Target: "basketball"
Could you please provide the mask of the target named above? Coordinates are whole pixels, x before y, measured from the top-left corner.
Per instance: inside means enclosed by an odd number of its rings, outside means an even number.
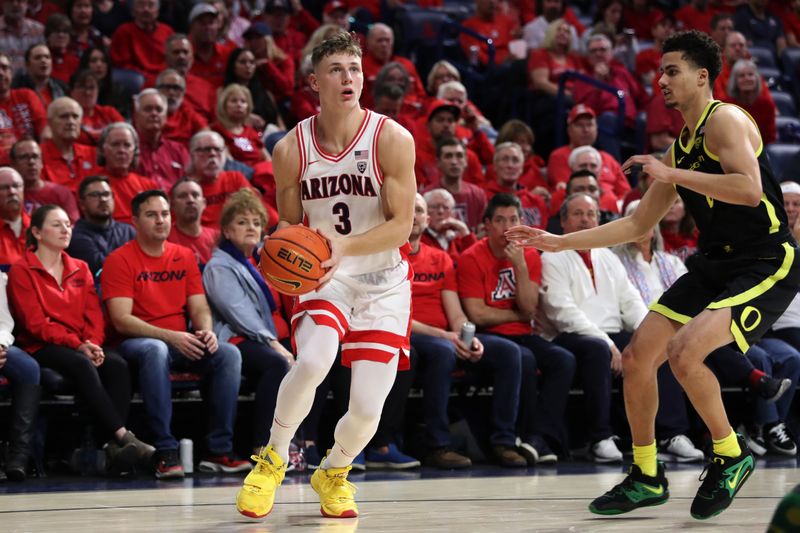
[[[330,258],[331,252],[326,240],[314,230],[302,225],[294,225],[275,231],[267,240],[261,251],[260,269],[266,281],[279,292],[292,296],[305,294],[317,288],[320,279],[327,271],[321,267],[321,263]]]

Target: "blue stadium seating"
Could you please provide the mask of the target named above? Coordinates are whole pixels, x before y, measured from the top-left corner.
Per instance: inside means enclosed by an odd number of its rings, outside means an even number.
[[[793,116],[797,116],[795,103],[791,94],[783,91],[772,91],[771,93],[780,115]]]
[[[800,144],[800,119],[794,116],[788,116],[780,115],[776,117],[776,128],[778,136],[778,142],[793,144]]]
[[[793,170],[789,167],[793,159],[800,151],[800,145],[780,143],[775,143],[767,145],[766,149],[774,174],[779,181],[793,180],[800,178],[797,170]]]
[[[760,70],[763,67],[777,69],[778,66],[773,53],[771,49],[757,46],[750,46],[749,49],[752,59],[758,66]]]

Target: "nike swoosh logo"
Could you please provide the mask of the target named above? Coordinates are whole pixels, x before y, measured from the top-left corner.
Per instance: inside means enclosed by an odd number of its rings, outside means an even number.
[[[679,158],[677,161],[678,164],[681,164],[682,162],[685,157],[686,156]]]
[[[660,495],[663,494],[664,490],[663,486],[655,487],[650,486],[645,484],[640,484],[640,486],[649,492],[656,495]]]
[[[729,489],[734,489],[737,487],[741,473],[745,466],[743,463],[742,465],[740,465],[736,472],[736,474],[732,479],[730,478],[728,479],[727,484]]]
[[[271,274],[268,274],[269,279],[272,281],[289,286],[296,290],[301,286],[301,283],[298,281],[279,278]]]
[[[319,161],[317,160],[313,160],[315,161],[310,161],[306,164],[309,165],[310,167],[310,165],[315,163]]]

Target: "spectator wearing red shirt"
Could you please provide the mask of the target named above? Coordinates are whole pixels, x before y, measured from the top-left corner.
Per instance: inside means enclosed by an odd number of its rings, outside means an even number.
[[[375,97],[376,93],[383,90],[388,86],[393,86],[402,90],[402,108],[405,115],[414,122],[419,118],[423,103],[418,101],[416,96],[411,94],[412,88],[411,77],[405,67],[400,63],[392,61],[382,66],[371,85],[371,95],[362,94],[361,102],[361,106],[374,110],[376,104]],[[410,131],[414,131],[412,124]]]
[[[211,128],[222,136],[232,158],[247,165],[254,167],[268,160],[268,155],[265,149],[259,132],[246,123],[253,110],[253,100],[249,89],[239,84],[230,84],[220,93],[217,110],[217,121],[212,124]]]
[[[656,10],[658,17],[653,17],[652,34],[653,46],[640,52],[636,55],[635,64],[635,71],[641,83],[646,87],[652,87],[658,78],[661,66],[662,47],[665,39],[675,32],[674,21],[671,16],[667,16],[660,11]]]
[[[302,60],[302,50],[306,43],[307,37],[302,32],[297,30],[291,24],[293,10],[292,5],[288,0],[267,0],[264,6],[264,11],[262,16],[267,25],[271,30],[273,35],[274,43],[293,60],[294,64],[299,64]]]
[[[532,129],[524,122],[518,119],[511,119],[501,126],[495,141],[495,145],[505,142],[514,142],[520,146],[525,157],[523,173],[519,180],[520,184],[534,193],[542,196],[549,201],[550,194],[547,181],[541,170],[547,165],[542,157],[534,152],[534,146],[536,138]],[[486,168],[486,181],[490,182],[496,179],[493,166],[491,166]]]
[[[25,56],[25,71],[17,74],[13,81],[13,88],[27,88],[33,90],[39,97],[46,108],[54,99],[66,95],[68,87],[62,82],[52,77],[52,56],[46,44],[42,43],[34,46],[27,50]]]
[[[201,220],[206,204],[202,189],[197,182],[188,178],[183,178],[172,186],[171,195],[171,206],[174,217],[174,222],[167,241],[189,248],[195,254],[198,265],[205,265],[210,259],[219,238],[219,229],[203,226]]]
[[[415,130],[415,138],[416,152],[415,171],[417,182],[420,188],[424,188],[437,181],[439,177],[439,172],[436,154],[436,142],[445,137],[455,137],[457,123],[460,117],[460,108],[448,102],[441,100],[433,100],[430,105],[427,114],[418,120]],[[485,179],[480,159],[472,150],[467,149],[467,169],[464,177],[465,181],[478,185],[483,185]]]
[[[201,131],[193,137],[190,143],[190,154],[191,160],[187,175],[198,182],[201,186],[207,205],[201,219],[203,225],[212,228],[218,228],[220,213],[225,202],[231,194],[243,188],[255,189],[240,172],[232,171],[223,171],[225,144],[223,138],[217,133],[213,131]],[[268,227],[273,226],[278,220],[277,208],[262,198],[262,202],[267,210],[268,214]]]
[[[746,111],[754,120],[760,132],[762,140],[765,145],[775,142],[777,138],[776,125],[776,118],[778,114],[777,107],[769,91],[762,91],[763,81],[753,60],[741,59],[736,62],[732,68],[728,82],[726,93],[721,100],[737,105]]]
[[[541,275],[541,260],[538,251],[518,247],[506,239],[505,231],[521,222],[521,204],[516,196],[500,193],[490,199],[484,221],[487,231],[487,236],[463,254],[458,265],[458,288],[461,301],[467,316],[481,332],[496,334],[519,344],[522,356],[519,414],[517,427],[522,443],[521,450],[529,464],[538,462],[555,462],[556,458],[549,446],[557,444],[566,451],[566,431],[564,427],[566,403],[575,368],[575,357],[565,349],[548,342],[533,333],[532,323],[537,313]]]
[[[588,74],[597,80],[608,84],[624,92],[625,96],[625,128],[634,128],[637,112],[645,107],[648,99],[647,94],[631,72],[622,64],[613,58],[613,47],[609,38],[603,34],[594,34],[589,39],[587,46],[587,68]],[[603,114],[607,116],[614,126],[617,121],[616,113],[619,105],[616,96],[604,91],[601,91],[586,83],[576,82],[573,94],[576,103],[582,103],[590,107],[604,120]]]
[[[78,139],[78,143],[95,147],[103,128],[111,123],[124,121],[124,117],[112,106],[98,105],[99,85],[97,79],[90,70],[85,69],[73,74],[69,96],[79,104],[83,112],[81,124],[81,133]]]
[[[384,115],[392,119],[406,129],[413,135],[416,130],[416,118],[417,112],[416,108],[405,101],[405,91],[401,86],[393,83],[375,84],[373,99],[374,103],[371,109],[377,113]]]
[[[138,173],[151,179],[163,190],[169,190],[185,173],[185,169],[189,161],[189,154],[187,148],[182,144],[173,140],[167,139],[162,134],[167,117],[167,100],[158,90],[150,88],[143,91],[138,95],[134,97],[134,113],[133,122],[139,137],[139,143],[138,163],[135,169]]]
[[[197,3],[192,9],[189,15],[189,38],[194,51],[194,60],[191,70],[193,74],[206,80],[214,87],[220,87],[223,82],[227,58],[232,48],[232,44],[223,44],[218,41],[221,24],[218,10],[213,4],[203,3]]]
[[[262,84],[261,75],[256,75],[258,69],[255,55],[251,50],[244,48],[238,48],[233,50],[229,56],[225,74],[224,87],[234,82],[246,87],[250,90],[253,101],[254,108],[248,120],[249,124],[258,130],[263,131],[270,123],[285,131],[285,126],[281,112],[278,107],[277,100],[271,89],[277,86],[277,83],[271,83],[266,86]],[[294,85],[294,79],[285,78],[286,72],[274,72],[280,70],[280,65],[275,61],[265,61],[260,67],[270,71],[269,79],[273,81],[283,80],[284,87],[279,89],[283,91],[282,100],[286,101],[286,96],[292,89]],[[264,26],[263,22],[258,24]]]
[[[579,47],[578,35],[583,33],[583,27],[572,12],[570,8],[565,8],[563,0],[542,0],[540,3],[540,13],[537,17],[527,21],[523,29],[523,38],[528,46],[528,50],[531,51],[541,48],[545,48],[544,43],[548,29],[552,23],[559,19],[563,20],[569,24],[570,42],[570,49],[577,51]]]
[[[295,68],[298,63],[287,53],[277,46],[269,28],[263,23],[258,22],[252,25],[245,34],[245,46],[253,55],[255,70],[246,81],[244,77],[236,82],[249,86],[252,79],[257,79],[260,86],[256,89],[263,91],[267,90],[272,94],[276,101],[281,102],[291,97],[295,83]],[[225,80],[227,85],[232,80]]]
[[[11,265],[21,259],[25,251],[26,232],[30,224],[30,218],[24,210],[24,181],[17,171],[10,167],[0,167],[0,265]]]
[[[13,145],[10,154],[11,163],[21,176],[24,182],[24,206],[26,213],[31,213],[41,206],[51,204],[60,206],[68,215],[73,225],[80,217],[75,196],[67,187],[50,182],[44,181],[41,176],[43,166],[41,149],[35,140],[22,140]]]
[[[531,89],[555,98],[558,92],[558,82],[563,73],[567,71],[583,71],[582,58],[576,54],[572,44],[571,34],[572,28],[564,19],[559,18],[549,24],[540,48],[532,50],[528,62],[528,68],[530,75]],[[571,98],[572,94],[573,81],[567,81],[565,88],[565,94]]]
[[[721,72],[714,82],[713,95],[719,99],[724,99],[728,96],[727,93],[731,71],[736,62],[743,59],[750,59],[751,57],[745,36],[741,32],[733,31],[727,35],[723,52],[723,60]],[[762,77],[760,86],[761,85],[762,98],[771,98],[768,85]]]
[[[367,35],[365,51],[362,60],[362,68],[364,80],[364,89],[362,93],[362,98],[366,95],[368,99],[372,94],[375,82],[379,72],[387,64],[391,62],[401,63],[410,77],[410,83],[405,96],[409,102],[422,104],[426,98],[425,91],[415,65],[408,59],[394,54],[394,32],[390,27],[382,23],[372,25]]]
[[[597,150],[590,146],[576,147],[571,154],[569,160],[571,172],[566,188],[557,190],[552,196],[550,206],[550,226],[556,233],[560,233],[560,209],[565,198],[572,194],[579,192],[587,193],[595,199],[600,207],[600,224],[619,218],[619,198],[612,192],[608,192],[599,182],[597,177],[603,171],[602,164],[602,159]]]
[[[159,4],[158,0],[133,0],[131,10],[133,21],[124,23],[118,27],[112,36],[110,51],[111,58],[115,68],[130,70],[142,74],[145,78],[145,84],[150,85],[160,71],[165,68],[164,51],[167,38],[174,32],[171,27],[158,21]]]
[[[498,144],[494,159],[495,181],[486,183],[486,194],[490,199],[494,194],[503,193],[514,195],[520,200],[521,208],[521,217],[524,224],[542,229],[547,228],[548,212],[547,203],[543,197],[531,192],[519,183],[524,165],[524,155],[520,146],[512,142]]]
[[[167,67],[175,70],[184,78],[184,91],[183,100],[207,121],[213,118],[216,105],[216,87],[209,81],[193,73],[192,69],[194,62],[194,50],[187,36],[183,34],[173,34],[168,39],[166,44],[165,59]],[[185,92],[185,86],[191,87],[191,91]]]
[[[495,55],[494,60],[495,64],[502,64],[509,58],[509,42],[520,33],[519,23],[508,15],[498,12],[497,5],[497,0],[475,0],[475,14],[463,21],[462,25],[491,40],[495,47]],[[478,46],[478,60],[481,65],[487,65],[489,61],[488,52],[488,46],[485,41],[480,41],[463,33],[460,37],[462,48],[469,58],[473,46]]]
[[[70,45],[72,26],[69,18],[62,14],[55,14],[47,20],[45,27],[45,36],[46,42],[52,57],[52,72],[51,76],[65,84],[69,84],[70,76],[77,70],[80,60],[79,56],[74,54],[70,49]]]
[[[107,47],[110,43],[110,39],[102,34],[92,23],[94,8],[93,4],[91,0],[72,0],[68,6],[68,13],[66,13],[70,20],[72,32],[71,36],[70,51],[75,55],[79,57],[90,47],[95,46],[102,46]]]
[[[186,146],[194,134],[201,130],[208,128],[208,122],[204,116],[197,112],[195,108],[189,101],[184,77],[174,69],[167,69],[157,76],[156,89],[166,98],[167,106],[167,118],[162,131],[163,137]]]
[[[645,40],[653,40],[652,29],[659,20],[664,17],[664,12],[660,9],[652,6],[652,0],[633,0],[630,6],[626,5],[623,9],[623,18],[626,26],[634,29],[637,38]]]
[[[692,217],[686,210],[682,200],[679,196],[675,202],[659,223],[660,229],[664,242],[664,248],[666,252],[676,255],[684,262],[697,250],[699,233]]]
[[[199,465],[201,472],[238,472],[250,470],[249,462],[238,459],[233,452],[233,432],[241,373],[241,357],[237,348],[229,343],[219,342],[213,331],[212,315],[205,297],[201,276],[194,255],[189,249],[167,242],[171,226],[169,204],[165,192],[152,190],[139,193],[129,206],[137,233],[136,238],[111,253],[107,259],[101,275],[102,292],[114,330],[126,339],[119,346],[120,354],[139,369],[139,382],[149,426],[155,437],[155,474],[157,478],[181,478],[185,475],[177,453],[178,444],[170,429],[172,410],[169,370],[176,364],[205,374],[209,384],[210,421],[205,445],[206,455]],[[187,331],[189,322],[193,331]]]
[[[127,363],[118,355],[104,350],[102,346],[105,339],[103,316],[94,286],[94,279],[85,262],[71,258],[65,251],[71,239],[71,224],[66,213],[58,207],[50,205],[39,209],[33,214],[27,244],[30,248],[21,260],[12,267],[9,273],[8,295],[17,325],[16,343],[34,357],[41,367],[54,369],[76,385],[76,391],[106,434],[113,438],[105,448],[111,470],[130,471],[136,466],[147,467],[155,449],[139,440],[125,427],[132,391]]]
[[[59,4],[48,0],[43,0],[31,1],[29,0],[26,2],[27,6],[26,13],[29,18],[44,24],[50,16],[57,13],[62,13],[62,9]]]
[[[99,48],[89,47],[81,57],[80,70],[87,69],[93,73],[98,83],[99,90],[97,102],[101,105],[114,107],[123,117],[128,117],[130,113],[131,101],[131,96],[128,90],[119,83],[114,83],[112,79],[112,72],[110,54],[103,48]]]
[[[62,97],[53,101],[48,108],[48,123],[53,137],[42,142],[43,172],[42,176],[44,180],[66,186],[71,192],[76,193],[82,179],[98,172],[95,147],[78,144],[82,115],[82,110],[78,103],[69,97]]]
[[[454,137],[446,137],[437,142],[437,157],[440,174],[440,179],[422,192],[426,192],[436,189],[443,189],[451,194],[455,202],[452,211],[456,218],[466,224],[472,233],[479,233],[487,201],[484,189],[474,184],[465,182],[463,178],[467,165],[466,150],[462,142]]]
[[[451,81],[440,85],[437,94],[437,98],[458,106],[460,110],[460,117],[459,124],[456,129],[456,134],[466,146],[478,155],[479,159],[483,165],[490,165],[496,151],[488,136],[496,137],[497,133],[488,120],[479,112],[475,112],[469,102],[466,88],[460,81]]]
[[[0,165],[8,162],[8,153],[12,145],[17,141],[24,138],[33,138],[38,139],[47,124],[47,118],[45,109],[36,93],[28,89],[11,89],[12,68],[9,56],[0,51]]]
[[[457,366],[471,372],[492,371],[494,390],[498,392],[493,397],[492,434],[490,438],[493,444],[509,447],[510,439],[516,436],[514,425],[518,403],[520,375],[520,349],[514,343],[493,335],[478,334],[468,346],[459,340],[459,332],[467,320],[458,298],[458,288],[453,262],[447,254],[420,241],[427,226],[428,216],[424,199],[418,194],[415,203],[415,212],[409,242],[412,250],[407,259],[413,269],[411,343],[421,361],[417,371],[424,389],[424,407],[427,445],[430,449],[428,463],[440,468],[465,468],[472,465],[470,459],[448,449],[451,443],[447,411],[453,372]]]
[[[724,50],[726,40],[729,33],[733,31],[735,27],[733,17],[730,13],[722,12],[718,12],[712,17],[711,24],[711,37],[719,46],[721,50]]]
[[[423,196],[429,210],[429,222],[421,238],[423,243],[446,252],[456,264],[461,253],[476,243],[477,239],[465,222],[457,218],[455,211],[455,199],[446,189],[432,189],[425,192]]]
[[[689,0],[691,1],[674,12],[675,17],[681,24],[683,30],[690,30],[694,29],[711,34],[711,21],[717,10],[709,6],[709,0]]]
[[[156,182],[132,171],[138,164],[139,140],[134,127],[127,123],[122,122],[111,124],[104,129],[99,140],[97,162],[103,168],[101,173],[107,176],[114,196],[115,208],[113,215],[115,220],[127,223],[131,223],[131,202],[135,195],[140,192],[158,188]]]

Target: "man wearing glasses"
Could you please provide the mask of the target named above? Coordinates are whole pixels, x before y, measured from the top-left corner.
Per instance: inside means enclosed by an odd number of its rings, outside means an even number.
[[[12,146],[10,153],[11,164],[21,176],[24,182],[24,209],[27,213],[31,213],[40,206],[50,204],[61,206],[65,210],[73,224],[80,217],[74,194],[65,186],[43,180],[41,176],[43,167],[42,152],[36,141],[28,139],[19,141]]]

